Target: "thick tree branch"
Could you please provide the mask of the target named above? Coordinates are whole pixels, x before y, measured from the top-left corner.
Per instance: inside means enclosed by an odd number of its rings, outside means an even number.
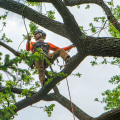
[[[83,38],[85,38],[85,36],[81,31],[75,19],[74,18],[74,17],[70,12],[62,1],[63,0],[51,0],[51,1],[61,15],[63,19],[65,26],[66,30],[68,33],[70,37],[72,42],[74,42],[74,43],[76,47],[81,49],[82,50],[84,46],[84,43]]]
[[[21,54],[15,50],[11,47],[1,41],[0,40],[0,45],[4,47],[10,51],[16,56],[19,56]]]
[[[116,19],[112,13],[110,9],[105,3],[103,0],[65,0],[66,5],[69,6],[73,6],[83,4],[93,3],[99,5],[105,12],[109,21],[112,23],[115,23],[113,24],[115,28],[119,31],[120,31],[120,24]]]
[[[60,94],[52,94],[48,95],[49,99],[57,101],[59,103],[67,109],[72,113],[71,104],[69,100]],[[84,112],[73,103],[72,103],[74,111],[75,116],[79,119],[82,120],[92,120],[93,118],[89,116],[89,115]]]
[[[96,37],[98,38],[92,37],[87,37],[86,40],[86,53],[89,55],[95,56],[110,57],[120,57],[120,39],[118,38],[106,38],[102,37],[104,38]]]
[[[53,32],[69,39],[69,38],[68,34],[67,34],[63,24],[54,20],[51,19],[43,15],[29,7],[28,7],[23,4],[16,2],[12,0],[0,0],[0,7],[13,12],[25,17],[26,18],[45,28]]]
[[[12,92],[16,94],[21,94],[24,89],[15,88],[11,88],[11,92]],[[4,94],[6,87],[0,86],[0,92],[3,92]],[[36,93],[31,91],[28,93],[32,93],[30,94],[32,95]]]
[[[53,80],[50,84],[46,85],[37,92],[36,94],[29,98],[27,98],[17,103],[16,102],[17,109],[15,110],[16,112],[24,108],[37,102],[43,99],[46,94],[47,96],[47,92],[48,94],[50,90],[59,82],[65,78],[66,77],[58,77],[54,79]],[[63,73],[67,74],[67,76],[73,71],[84,58],[85,57],[81,57],[78,55],[76,55],[65,68],[62,72],[65,72]]]
[[[49,101],[56,101],[62,105],[66,108],[71,112],[72,112],[71,109],[70,101],[63,96],[59,94],[54,93],[50,93],[52,94],[49,94],[45,96],[44,96],[42,100]],[[73,106],[75,114],[76,117],[80,118],[81,120],[85,120],[86,119],[81,119],[82,118],[86,117],[85,118],[86,118],[87,115],[87,119],[89,116],[80,109],[74,104],[73,105]],[[20,94],[22,93],[23,89],[11,88],[11,90],[13,93]],[[5,87],[0,87],[0,92],[4,92],[3,93],[5,92]],[[30,90],[31,95],[34,95],[35,93],[31,91]]]
[[[102,114],[102,115],[95,119],[96,120],[120,120],[120,107],[115,109]]]
[[[73,6],[78,5],[92,3],[96,3],[100,1],[96,0],[64,0],[64,2],[66,5],[67,6]],[[26,1],[33,2],[40,2],[51,3],[51,1],[49,0],[28,0]]]
[[[96,4],[100,6],[105,12],[109,21],[112,23],[115,23],[113,24],[115,28],[119,31],[120,31],[120,23],[119,22],[115,22],[117,21],[113,15],[110,9],[105,3],[103,0],[64,0],[66,6],[72,6],[86,4]],[[29,0],[27,1],[36,2],[50,2],[50,0]]]
[[[84,112],[73,103],[71,104],[73,104],[74,112],[75,116],[79,118],[81,120],[119,120],[120,118],[119,113],[120,115],[120,108],[117,108],[113,110],[109,111],[105,113],[104,113],[98,117],[97,118],[93,118],[89,116],[89,115]],[[66,98],[60,94],[52,93],[49,94],[45,96],[44,96],[42,100],[49,101],[57,101],[59,103],[71,112],[72,112],[71,109],[70,101]],[[20,94],[22,93],[23,89],[13,88],[11,88],[11,90],[13,93]],[[3,93],[5,92],[5,87],[0,86],[0,92],[4,92]],[[31,91],[30,90],[31,95],[34,95],[35,93]]]
[[[75,115],[78,119],[83,120],[119,120],[120,118],[120,108],[117,108],[113,110],[103,113],[103,114],[96,118],[93,118],[87,114],[79,108],[73,103],[71,104],[73,104],[74,112]],[[56,101],[66,108],[67,109],[72,113],[71,108],[70,101],[66,98],[60,94],[56,94],[52,93],[53,94],[50,94],[46,96],[45,96],[43,100],[48,101]]]
[[[109,7],[105,4],[103,0],[100,0],[98,4],[99,5],[102,7],[106,14],[108,19],[111,23],[115,23],[113,24],[116,29],[120,32],[120,23],[118,23],[118,22],[114,16],[113,15]]]
[[[71,108],[70,101],[63,96],[59,94],[53,93],[51,93],[49,94],[45,96],[44,96],[42,100],[49,101],[57,101],[59,103],[67,109],[72,113]],[[85,118],[92,118],[90,116],[85,113],[74,104],[73,105],[75,116],[82,120],[88,120],[88,119],[83,119]],[[23,90],[24,89],[11,88],[11,91],[17,94],[21,94]],[[5,92],[5,87],[0,87],[0,92],[4,92],[3,93]],[[32,92],[30,92],[33,96],[35,93],[31,91]],[[92,119],[89,119],[90,120]]]

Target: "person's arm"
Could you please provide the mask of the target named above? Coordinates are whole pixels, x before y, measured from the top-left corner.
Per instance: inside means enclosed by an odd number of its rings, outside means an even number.
[[[35,42],[31,42],[30,43],[31,39],[32,38],[28,37],[28,40],[26,44],[26,50],[28,51],[32,51],[33,52],[34,51],[33,46]]]
[[[50,45],[50,49],[48,50],[52,50],[55,51],[59,49],[60,49],[60,48],[50,43],[47,43]],[[72,45],[62,48],[63,49],[66,51],[71,49],[72,48],[76,46],[73,44]]]
[[[66,51],[71,49],[76,46],[73,44],[72,45],[62,48],[63,49]]]
[[[60,48],[50,43],[48,43],[50,46],[49,50],[51,50],[55,51],[59,49],[60,49]]]

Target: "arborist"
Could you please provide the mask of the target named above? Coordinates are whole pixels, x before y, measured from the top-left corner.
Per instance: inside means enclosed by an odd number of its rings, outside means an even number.
[[[59,56],[64,60],[66,64],[70,61],[70,57],[66,52],[66,51],[72,49],[70,48],[76,47],[73,44],[69,46],[62,48],[60,48],[48,42],[44,42],[44,41],[46,38],[46,33],[42,30],[39,29],[37,30],[33,33],[34,38],[36,42],[30,42],[29,39],[26,45],[26,50],[28,51],[32,51],[34,55],[35,51],[36,53],[39,47],[40,48],[42,49],[44,54],[47,55],[47,59],[51,62],[50,63],[54,64],[53,63]],[[40,61],[34,61],[35,66],[38,70],[39,75],[39,79],[42,86],[43,86],[45,81],[46,81],[45,74],[45,69],[46,67],[45,63],[46,65],[45,61],[44,61],[40,59],[38,60]],[[54,51],[53,53],[49,53],[50,50]]]

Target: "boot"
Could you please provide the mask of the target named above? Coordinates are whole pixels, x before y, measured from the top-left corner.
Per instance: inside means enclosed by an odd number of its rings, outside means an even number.
[[[70,56],[67,56],[65,60],[65,65],[67,65],[70,61],[71,60]]]

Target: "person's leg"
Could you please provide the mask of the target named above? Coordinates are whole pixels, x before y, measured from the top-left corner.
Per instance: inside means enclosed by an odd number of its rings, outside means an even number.
[[[49,59],[52,64],[59,56],[65,61],[67,57],[70,57],[66,52],[64,49],[58,49],[58,50],[50,54],[47,55],[51,58]]]
[[[40,60],[39,61],[35,61],[35,65],[38,70],[39,74],[39,79],[42,86],[43,84],[43,82],[45,78],[45,74],[44,61]]]

